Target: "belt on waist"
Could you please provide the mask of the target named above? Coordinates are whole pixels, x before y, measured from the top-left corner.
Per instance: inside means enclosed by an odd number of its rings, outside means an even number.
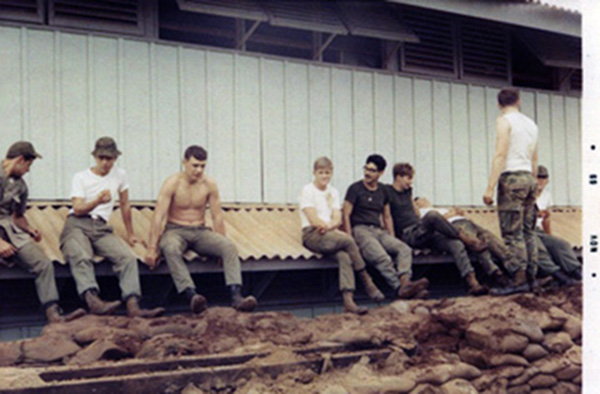
[[[71,213],[66,216],[68,217],[81,218],[85,218],[94,220],[98,220],[105,224],[107,223],[105,219],[98,215],[88,215],[90,214],[82,215],[76,215],[72,213]]]

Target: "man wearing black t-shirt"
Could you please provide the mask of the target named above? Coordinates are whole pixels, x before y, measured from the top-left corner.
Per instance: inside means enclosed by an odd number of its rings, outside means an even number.
[[[406,244],[394,237],[394,230],[391,218],[388,197],[384,190],[384,185],[378,182],[385,169],[387,163],[381,155],[373,154],[368,157],[364,169],[364,179],[354,183],[348,188],[343,206],[344,230],[349,234],[353,235],[365,260],[376,267],[391,287],[395,289],[398,298],[426,297],[428,293],[426,289],[429,283],[426,278],[411,282],[412,251]],[[382,215],[385,229],[382,228]]]
[[[485,248],[485,243],[477,238],[472,238],[454,228],[443,215],[436,211],[430,211],[421,219],[417,208],[414,204],[412,193],[412,182],[414,174],[414,168],[408,163],[397,163],[393,169],[394,184],[384,186],[389,200],[391,215],[393,219],[395,235],[414,248],[431,248],[435,250],[449,253],[453,258],[461,274],[468,286],[470,294],[477,295],[485,294],[486,290],[477,280],[465,247],[465,243],[479,251]]]

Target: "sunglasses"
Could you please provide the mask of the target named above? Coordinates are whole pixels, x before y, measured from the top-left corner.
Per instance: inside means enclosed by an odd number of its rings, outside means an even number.
[[[365,165],[366,166],[363,166],[364,171],[371,173],[375,173],[379,172],[377,168],[372,168]]]

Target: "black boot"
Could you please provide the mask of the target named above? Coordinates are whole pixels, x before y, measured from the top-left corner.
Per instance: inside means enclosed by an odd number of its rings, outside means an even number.
[[[577,281],[581,281],[582,279],[582,272],[581,268],[577,268],[577,269],[571,272],[570,274],[571,278],[575,279]]]
[[[255,308],[257,304],[257,300],[253,296],[249,296],[244,298],[241,294],[241,285],[230,285],[231,294],[232,302],[232,307],[237,310],[243,312],[252,312]]]

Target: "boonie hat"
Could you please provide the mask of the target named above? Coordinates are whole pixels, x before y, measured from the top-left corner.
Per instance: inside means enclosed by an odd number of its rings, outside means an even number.
[[[26,141],[18,141],[11,145],[7,152],[6,157],[8,159],[12,159],[21,156],[35,158],[43,158],[40,154],[36,152],[33,146],[30,142]]]
[[[109,137],[100,137],[96,142],[94,151],[92,151],[92,155],[97,156],[104,156],[117,157],[122,153],[117,149],[117,145],[113,138]]]

